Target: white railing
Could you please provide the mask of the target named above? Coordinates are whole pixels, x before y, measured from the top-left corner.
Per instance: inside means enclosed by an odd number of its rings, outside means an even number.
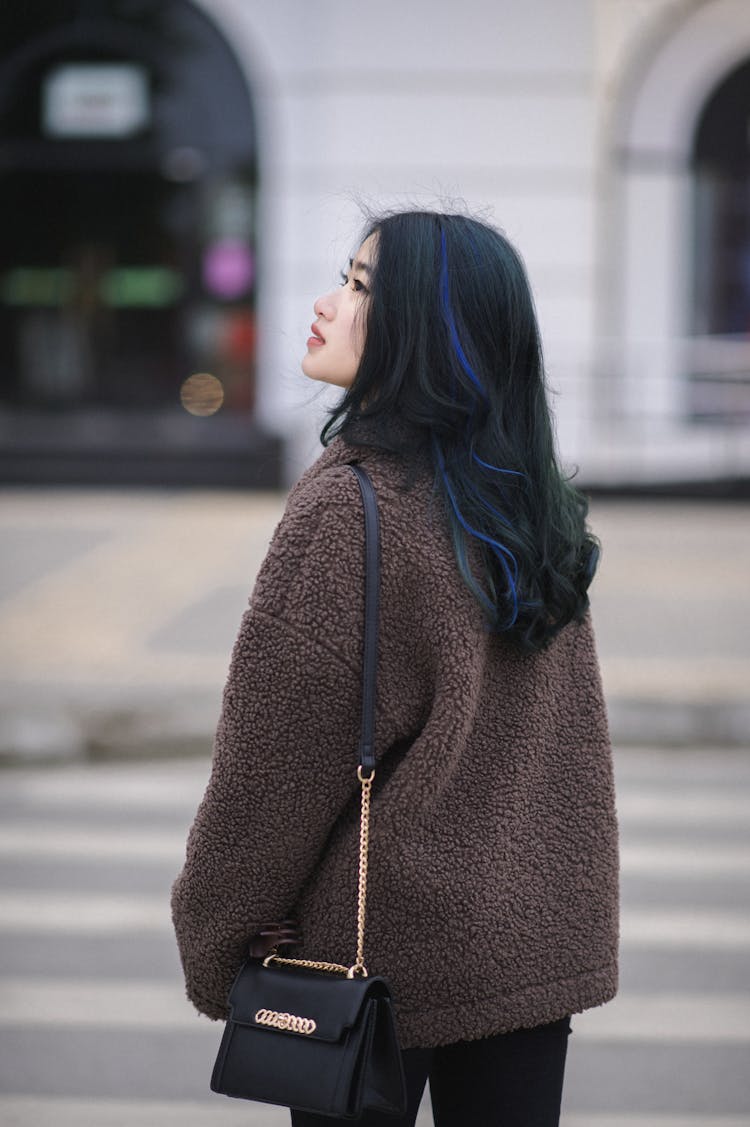
[[[649,483],[750,478],[750,337],[694,337],[652,340],[599,342],[589,363],[550,349],[550,382],[560,395],[553,396],[561,452],[566,463],[580,465],[580,483]]]

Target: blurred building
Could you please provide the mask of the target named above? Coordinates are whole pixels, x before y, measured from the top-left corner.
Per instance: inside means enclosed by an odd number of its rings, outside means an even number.
[[[750,472],[750,24],[747,0],[470,0],[458,7],[439,0],[354,5],[338,0],[27,0],[0,8],[0,322],[0,473],[4,480],[100,481],[275,484],[295,475],[311,455],[326,403],[298,373],[315,295],[332,284],[355,244],[364,206],[465,205],[500,224],[525,257],[537,298],[564,459],[580,466],[580,481],[597,485],[747,479]]]

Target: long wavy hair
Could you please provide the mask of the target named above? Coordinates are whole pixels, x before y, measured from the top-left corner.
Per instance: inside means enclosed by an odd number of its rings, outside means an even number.
[[[354,445],[362,444],[362,424],[366,421],[367,444],[394,450],[404,423],[430,444],[437,490],[443,495],[458,566],[465,582],[483,607],[490,630],[505,633],[524,652],[541,651],[570,620],[583,618],[589,603],[587,591],[598,561],[599,543],[586,528],[587,501],[563,473],[558,463],[547,397],[539,329],[527,276],[519,255],[505,237],[488,224],[463,215],[412,211],[384,215],[369,222],[362,239],[373,236],[374,264],[363,308],[365,343],[356,377],[332,412],[320,436],[325,446],[338,434]]]

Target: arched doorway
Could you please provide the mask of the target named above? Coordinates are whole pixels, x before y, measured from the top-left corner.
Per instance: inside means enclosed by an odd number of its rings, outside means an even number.
[[[210,20],[188,0],[31,0],[28,4],[2,6],[0,29],[6,55],[0,73],[0,426],[5,442],[0,472],[5,480],[276,484],[278,474],[277,444],[254,423],[258,159],[252,100],[237,59]]]

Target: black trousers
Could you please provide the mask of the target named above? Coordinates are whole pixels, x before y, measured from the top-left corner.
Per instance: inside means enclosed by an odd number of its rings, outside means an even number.
[[[478,1040],[460,1042],[431,1049],[406,1049],[402,1053],[408,1092],[407,1113],[401,1117],[368,1112],[357,1122],[364,1127],[413,1127],[426,1083],[429,1079],[435,1127],[558,1127],[570,1017],[553,1023]],[[292,1127],[329,1127],[353,1121],[292,1111]]]

